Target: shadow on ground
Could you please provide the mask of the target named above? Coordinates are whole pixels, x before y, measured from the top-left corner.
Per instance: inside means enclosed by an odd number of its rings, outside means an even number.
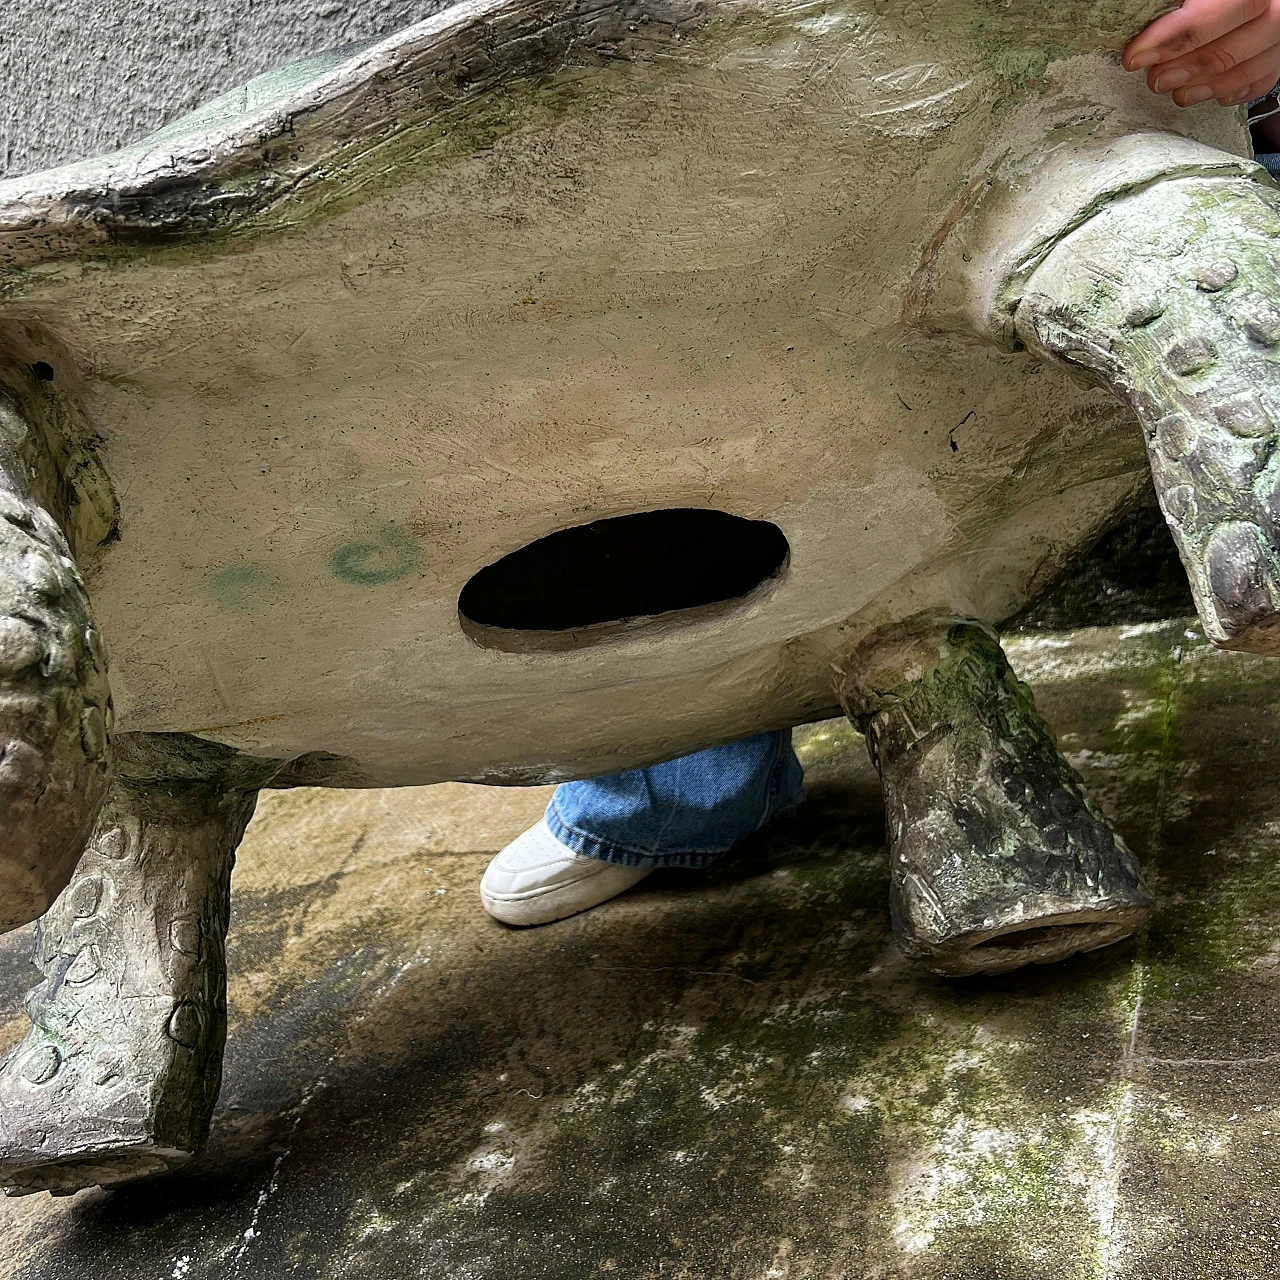
[[[856,734],[834,722],[799,732],[812,801],[710,873],[662,873],[603,909],[543,930],[509,931],[482,915],[474,888],[489,854],[540,814],[547,790],[499,791],[455,785],[396,792],[295,792],[265,796],[237,870],[227,1075],[209,1153],[192,1169],[126,1190],[6,1201],[0,1208],[0,1274],[20,1280],[302,1276],[388,1280],[576,1280],[588,1276],[882,1280],[1269,1277],[1275,1275],[1280,1005],[1275,910],[1280,901],[1280,783],[1273,779],[1280,675],[1267,661],[1213,653],[1182,622],[1023,638],[1010,646],[1072,758],[1141,858],[1161,904],[1149,934],[1120,948],[1003,978],[946,982],[907,968],[889,941],[879,795]],[[11,934],[0,950],[0,1038],[21,1034],[22,940]]]

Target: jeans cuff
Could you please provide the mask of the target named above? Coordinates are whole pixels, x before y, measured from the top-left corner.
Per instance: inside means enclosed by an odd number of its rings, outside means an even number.
[[[1266,168],[1272,177],[1280,181],[1280,153],[1262,153],[1254,155],[1255,160]]]
[[[704,869],[723,854],[710,851],[688,851],[668,853],[652,853],[629,848],[600,838],[567,823],[557,811],[553,800],[544,816],[548,826],[555,838],[578,855],[620,865],[651,870],[663,867],[676,867],[688,869]]]
[[[620,865],[651,870],[662,868],[706,869],[730,850],[689,850],[661,853],[638,850],[607,841],[566,822],[557,811],[554,796],[544,816],[548,827],[558,841],[579,855]],[[801,786],[785,802],[770,809],[757,831],[778,818],[798,808],[806,798]]]

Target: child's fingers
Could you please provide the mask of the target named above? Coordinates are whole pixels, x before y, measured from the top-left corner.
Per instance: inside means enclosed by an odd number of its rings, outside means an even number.
[[[1272,47],[1280,44],[1280,13],[1269,12],[1192,52],[1150,68],[1147,75],[1148,86],[1155,92],[1169,92],[1182,86],[1212,82]]]
[[[1221,106],[1238,106],[1270,92],[1280,78],[1280,48],[1274,48],[1242,65],[1224,77],[1226,84],[1209,86],[1215,90],[1214,96]],[[1256,88],[1261,83],[1261,89]]]
[[[1172,93],[1173,101],[1180,106],[1190,106],[1215,98],[1221,105],[1236,105],[1267,92],[1280,78],[1280,47],[1272,47],[1261,54],[1242,63],[1228,72],[1202,83],[1179,88]],[[1264,87],[1257,92],[1251,92],[1258,83]]]
[[[1128,70],[1143,69],[1167,61],[1210,43],[1228,32],[1253,20],[1268,11],[1268,0],[1187,0],[1181,8],[1151,23],[1125,48],[1122,65]]]
[[[1269,77],[1260,80],[1256,80],[1250,84],[1242,101],[1249,102],[1267,96],[1275,87],[1276,79]]]

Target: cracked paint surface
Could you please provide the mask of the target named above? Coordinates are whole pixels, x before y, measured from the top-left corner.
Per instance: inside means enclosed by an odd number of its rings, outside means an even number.
[[[1280,1135],[1280,939],[1280,790],[1268,768],[1280,730],[1280,667],[1268,660],[1215,652],[1183,621],[1019,638],[1008,647],[1067,753],[1140,858],[1161,905],[1148,932],[1129,944],[1052,967],[992,979],[940,980],[907,968],[889,941],[879,792],[856,734],[836,721],[798,731],[812,802],[709,873],[660,873],[603,909],[547,929],[508,931],[481,913],[474,888],[489,854],[538,815],[550,789],[486,789],[455,784],[397,791],[278,793],[264,797],[237,868],[227,1075],[209,1154],[191,1171],[124,1190],[0,1203],[0,1276],[29,1280],[300,1276],[406,1278],[653,1276],[797,1280],[1168,1280],[1273,1276]],[[19,935],[0,942],[0,1041],[17,1039],[25,971]]]

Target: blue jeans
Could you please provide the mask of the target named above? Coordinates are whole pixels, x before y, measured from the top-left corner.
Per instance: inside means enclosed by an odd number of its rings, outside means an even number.
[[[649,767],[556,787],[545,818],[555,837],[578,854],[633,867],[703,868],[751,833],[803,801],[803,769],[791,746],[791,731],[773,731]]]
[[[1280,152],[1255,153],[1254,159],[1265,167],[1273,178],[1280,182]],[[1260,116],[1254,116],[1251,109],[1258,104],[1263,102],[1274,93],[1280,90],[1279,83],[1265,94],[1251,101],[1247,104],[1250,109],[1250,122],[1253,123],[1270,115],[1276,114],[1275,109]]]

